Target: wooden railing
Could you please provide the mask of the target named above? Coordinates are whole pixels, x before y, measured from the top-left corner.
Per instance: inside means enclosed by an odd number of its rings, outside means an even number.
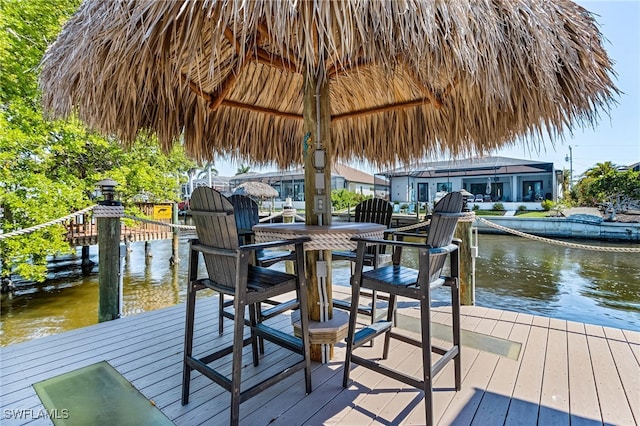
[[[147,241],[172,238],[172,228],[154,223],[140,222],[123,218],[121,221],[121,241],[126,242]],[[67,239],[72,246],[88,246],[97,244],[97,229],[96,222],[91,212],[77,216],[66,224],[67,232]],[[154,204],[141,204],[140,207],[145,217],[150,218],[154,218]],[[153,220],[158,222],[171,223],[171,219],[155,218]],[[166,204],[167,208],[171,209],[171,204]]]

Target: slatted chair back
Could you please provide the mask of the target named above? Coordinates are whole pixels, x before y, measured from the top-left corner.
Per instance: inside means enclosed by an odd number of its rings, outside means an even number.
[[[232,203],[218,191],[208,187],[199,187],[192,192],[191,203],[191,211],[198,238],[201,243],[212,248],[216,248],[228,250],[236,250],[239,246],[237,227]],[[216,282],[230,288],[235,288],[236,278],[236,261],[234,257],[202,253],[209,277],[216,277]]]
[[[379,198],[371,198],[363,201],[356,206],[355,213],[355,222],[364,222],[375,223],[384,225],[388,228],[391,222],[393,211],[393,206],[389,201]]]
[[[453,239],[457,223],[463,207],[463,195],[459,192],[450,192],[439,201],[434,208],[432,217],[430,223],[426,243],[428,247],[433,248],[445,247],[451,244]],[[445,263],[446,256],[430,256],[429,272],[430,272],[429,282],[435,281],[440,275]]]
[[[257,203],[248,196],[239,194],[233,194],[228,198],[233,205],[237,229],[250,231],[254,225],[259,224],[259,208]]]
[[[381,224],[389,228],[393,213],[393,206],[389,201],[379,198],[371,198],[363,201],[356,206],[355,213],[355,222],[365,222]],[[376,246],[369,246],[366,250],[366,254],[376,254]],[[385,254],[385,246],[377,247],[378,254]]]

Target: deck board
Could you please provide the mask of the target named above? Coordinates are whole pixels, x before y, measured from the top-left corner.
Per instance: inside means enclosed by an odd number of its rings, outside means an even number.
[[[462,345],[463,390],[453,391],[453,368],[451,363],[435,378],[434,417],[440,425],[459,424],[553,424],[594,425],[606,423],[624,425],[638,424],[640,419],[640,333],[475,306],[462,308],[462,329],[523,344],[519,357],[514,359]],[[229,419],[229,394],[196,372],[192,377],[190,402],[185,407],[180,404],[184,323],[184,304],[1,348],[1,425],[51,425],[45,418],[18,420],[6,417],[7,410],[39,410],[43,408],[31,384],[99,361],[106,360],[178,425],[226,425]],[[241,423],[255,425],[359,425],[424,424],[423,394],[415,389],[359,366],[353,366],[349,388],[342,387],[345,344],[336,344],[334,360],[326,364],[313,363],[313,393],[305,395],[303,373],[299,372],[241,405]],[[225,320],[225,332],[219,337],[217,330],[217,300],[215,296],[198,298],[194,352],[201,353],[230,342],[232,322]],[[255,383],[267,373],[290,363],[299,356],[268,343],[259,368],[253,368],[249,347],[244,352],[243,384]],[[420,350],[394,340],[389,362],[416,376],[421,375]],[[433,321],[450,326],[450,307],[434,308]],[[271,319],[271,326],[291,331],[289,316]],[[378,355],[383,347],[380,341],[372,348],[358,348],[365,357]],[[417,308],[402,309],[402,315],[417,316]],[[218,360],[224,371],[229,371],[228,360]]]
[[[636,424],[640,424],[640,366],[634,356],[629,345],[617,340],[609,340],[609,345],[624,391]]]
[[[610,424],[619,424],[630,425],[635,423],[631,411],[628,400],[627,399],[611,352],[609,348],[608,341],[604,338],[589,335],[587,338],[590,352],[592,359],[592,364],[598,395],[601,410],[604,422]]]
[[[467,425],[471,424],[484,395],[484,389],[486,389],[497,364],[499,356],[491,353],[476,350],[477,356],[473,357],[473,362],[469,367],[469,371],[464,377],[462,390],[454,393],[446,410],[440,418],[439,423],[444,424],[452,424]],[[512,326],[510,322],[500,322],[495,319],[501,317],[501,311],[491,310],[484,315],[484,320],[478,323],[474,330],[475,332],[496,337],[505,337]],[[421,413],[410,421],[414,424],[425,424],[424,410],[414,410],[414,413]],[[464,351],[462,357],[464,363],[466,353]]]
[[[562,328],[553,328],[549,330],[547,345],[548,349],[545,361],[543,375],[542,390],[540,402],[539,419],[540,424],[565,425],[569,425],[569,398],[568,379],[567,333],[563,332]],[[552,321],[550,325],[554,325]]]
[[[539,409],[545,358],[548,328],[532,325],[526,345],[523,350],[521,367],[516,381],[504,425],[518,425],[537,424],[537,420]],[[543,321],[536,321],[537,316],[531,324],[541,323]]]
[[[582,333],[568,333],[568,350],[569,358],[572,362],[569,363],[569,382],[571,425],[578,424],[584,425],[593,424],[600,424],[602,420],[594,376],[590,367],[592,363],[587,341],[587,337],[584,333],[584,326]]]
[[[501,424],[504,420],[509,407],[509,403],[521,363],[521,359],[515,360],[504,357],[500,357],[484,394],[473,419],[472,425]],[[523,324],[515,323],[512,327],[508,337],[512,341],[525,345],[529,334],[530,326]]]

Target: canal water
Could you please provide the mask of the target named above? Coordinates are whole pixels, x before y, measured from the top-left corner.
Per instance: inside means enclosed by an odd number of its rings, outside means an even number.
[[[480,248],[476,266],[476,305],[633,330],[640,331],[640,261],[637,253],[616,253],[568,248],[516,237],[480,234],[479,239]],[[11,295],[2,295],[0,347],[97,323],[98,295],[98,277],[95,269],[91,275],[82,276],[79,271],[66,271],[64,275],[41,284],[19,283],[17,291]],[[123,315],[127,316],[184,302],[186,294],[186,275],[188,260],[187,236],[180,239],[180,262],[177,267],[170,267],[171,240],[151,241],[151,258],[144,258],[144,243],[134,243],[125,260],[123,279]],[[345,262],[334,262],[337,285],[348,285],[349,265]],[[627,244],[584,242],[593,245],[633,247]],[[91,259],[97,262],[97,248],[91,247]]]

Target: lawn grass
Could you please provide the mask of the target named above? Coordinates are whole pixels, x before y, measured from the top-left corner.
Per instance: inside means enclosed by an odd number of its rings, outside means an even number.
[[[503,216],[505,213],[505,211],[487,210],[475,210],[476,215],[479,216]]]
[[[524,211],[520,212],[516,212],[516,216],[526,218],[544,218],[549,217],[549,212],[547,211]]]
[[[545,211],[517,211],[515,214],[516,216],[524,218],[544,218],[549,217],[549,212]],[[505,213],[505,211],[485,210],[476,210],[475,212],[477,216],[503,216]]]

